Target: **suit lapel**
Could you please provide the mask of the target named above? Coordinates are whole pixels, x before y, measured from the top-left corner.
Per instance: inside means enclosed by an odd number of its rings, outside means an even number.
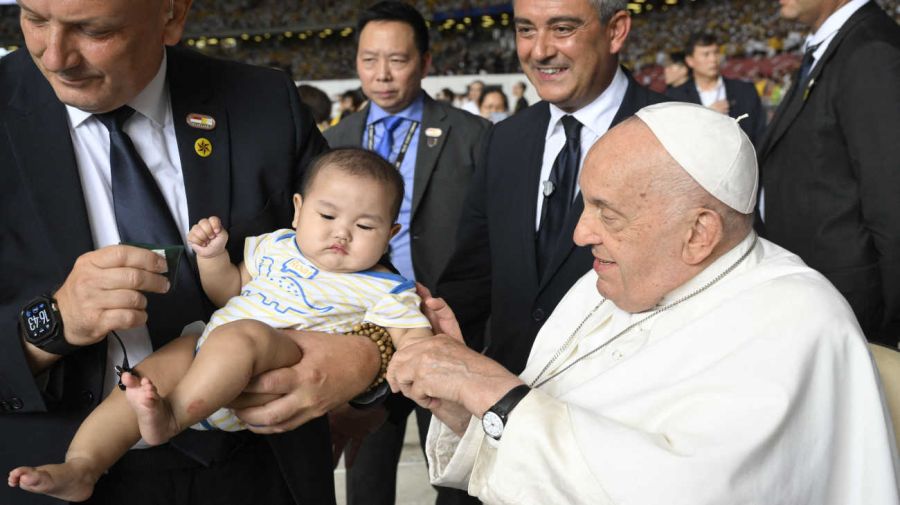
[[[231,179],[229,127],[227,110],[221,100],[213,92],[214,82],[204,59],[187,60],[190,56],[177,49],[169,49],[167,74],[173,118],[188,205],[190,223],[195,223],[203,218],[214,215],[221,218],[225,227],[230,226]],[[196,129],[187,123],[187,116],[192,113],[210,116],[215,120],[215,128],[211,130]],[[212,150],[206,158],[197,152],[197,143],[204,143],[204,138]]]
[[[550,118],[549,106],[547,102],[542,101],[529,108],[534,110],[535,118],[530,127],[522,132],[519,146],[509,146],[509,152],[503,154],[507,159],[498,161],[511,168],[509,188],[519,188],[519,190],[496,195],[487,195],[487,198],[502,198],[506,196],[510,199],[508,208],[518,214],[514,209],[521,209],[521,216],[512,216],[511,222],[516,222],[521,227],[515,235],[521,240],[518,250],[522,254],[529,273],[535,285],[539,284],[535,241],[536,237],[535,224],[537,216],[537,201],[547,130]]]
[[[691,102],[699,105],[703,104],[701,98],[697,89],[695,81],[693,79],[689,79],[686,84],[686,91]]]
[[[871,13],[871,8],[881,9],[877,5],[867,5],[861,8],[849,18],[829,44],[827,49],[820,59],[815,64],[801,90],[795,83],[791,89],[787,98],[778,108],[764,140],[760,152],[760,158],[764,158],[785,133],[802,110],[816,83],[828,62],[853,27]],[[795,72],[793,82],[798,84],[799,70]]]
[[[36,215],[42,222],[46,236],[57,256],[61,271],[68,272],[77,257],[94,248],[76,160],[70,134],[65,106],[59,102],[49,84],[31,63],[22,79],[25,83],[18,89],[19,94],[10,101],[11,107],[17,110],[10,115],[20,115],[16,122],[6,125],[10,144],[23,180],[36,208],[42,210]],[[27,104],[38,104],[29,109]]]
[[[332,148],[343,147],[347,146],[367,148],[367,139],[365,135],[365,128],[369,110],[369,104],[362,109],[340,120],[341,129],[335,130],[341,132],[341,135],[337,135],[334,140],[335,145],[331,145]],[[329,137],[328,133],[333,130],[326,130],[326,137]]]
[[[419,140],[416,157],[411,214],[413,220],[417,211],[443,148],[450,134],[451,126],[444,111],[439,107],[430,96],[424,94],[422,123],[418,133]],[[429,136],[428,133],[437,134]]]

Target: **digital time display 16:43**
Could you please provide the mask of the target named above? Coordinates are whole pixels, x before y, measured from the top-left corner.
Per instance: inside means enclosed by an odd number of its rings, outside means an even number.
[[[39,338],[45,335],[51,331],[53,324],[49,311],[51,307],[45,302],[39,302],[25,310],[25,319],[28,326],[28,331],[34,338]]]

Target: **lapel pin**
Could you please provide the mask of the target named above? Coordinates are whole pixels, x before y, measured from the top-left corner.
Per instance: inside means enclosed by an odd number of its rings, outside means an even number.
[[[803,100],[804,101],[806,101],[808,97],[812,87],[813,87],[815,83],[815,79],[813,77],[807,85],[804,91]]]
[[[211,130],[215,128],[216,122],[214,118],[207,115],[195,113],[191,113],[186,116],[186,121],[188,125],[194,128],[205,130]]]
[[[430,127],[425,130],[425,133],[428,147],[435,147],[437,144],[443,132],[440,128]]]
[[[201,137],[196,140],[194,145],[195,151],[199,156],[205,158],[210,156],[212,152],[212,144],[208,139]]]

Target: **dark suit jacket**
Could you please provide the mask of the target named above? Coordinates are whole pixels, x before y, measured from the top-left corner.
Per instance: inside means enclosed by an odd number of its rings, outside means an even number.
[[[535,215],[545,136],[550,117],[549,104],[542,101],[499,123],[491,131],[483,164],[476,170],[461,218],[457,248],[447,269],[438,284],[438,292],[449,304],[457,315],[469,345],[479,350],[486,320],[490,317],[489,340],[486,347],[486,354],[517,374],[523,369],[537,332],[565,293],[591,267],[592,257],[589,249],[575,246],[571,238],[561,242],[543,277],[538,279],[535,240]],[[629,84],[623,101],[612,123],[616,125],[646,105],[666,101],[664,97],[642,87],[629,76]],[[584,205],[578,194],[573,212],[565,225],[564,236],[571,237]]]
[[[811,72],[806,85],[791,92],[779,108],[759,149],[765,220],[761,231],[771,240],[799,255],[807,264],[823,273],[849,301],[868,339],[896,343],[900,333],[900,27],[872,1],[851,16],[832,41]]]
[[[739,124],[756,147],[762,138],[766,125],[766,116],[758,94],[754,85],[750,82],[723,77],[727,100],[729,104],[729,117],[736,118],[744,114],[748,114],[747,118],[743,119]],[[695,82],[692,77],[684,84],[667,90],[666,95],[674,100],[698,104],[702,104]]]
[[[36,383],[25,361],[16,322],[19,309],[31,298],[52,290],[63,282],[79,255],[94,249],[65,109],[24,49],[0,59],[0,204],[0,262],[3,266],[0,288],[0,470],[3,474],[16,466],[60,462],[77,426],[102,398],[103,377],[106,371],[106,342],[84,348],[60,360],[49,372],[49,383],[44,391]],[[231,234],[229,251],[234,261],[242,259],[243,238],[289,225],[293,214],[290,196],[310,158],[327,147],[308,112],[300,103],[293,82],[281,72],[211,59],[185,50],[169,48],[167,76],[191,223],[213,214],[221,217]],[[334,501],[327,423],[320,419],[284,435],[268,438],[288,484],[302,503],[330,503]],[[188,430],[181,441],[223,451],[229,449],[229,434]],[[0,503],[60,503],[49,498],[2,486]],[[217,119],[214,131],[191,129],[184,120],[189,113],[207,114]],[[194,141],[201,136],[211,140],[214,152],[206,159],[194,154]],[[157,333],[150,322],[153,347],[158,347],[178,335]],[[191,321],[184,313],[173,313],[170,318],[182,325]]]
[[[422,124],[419,129],[419,139],[412,195],[412,207],[410,228],[412,261],[416,280],[430,288],[434,287],[454,248],[458,221],[468,185],[490,123],[482,118],[435,100],[424,93]],[[343,119],[334,127],[325,131],[325,136],[331,147],[363,146],[366,119],[369,111],[368,107]],[[438,129],[442,132],[435,145],[429,145],[425,133],[432,128]]]

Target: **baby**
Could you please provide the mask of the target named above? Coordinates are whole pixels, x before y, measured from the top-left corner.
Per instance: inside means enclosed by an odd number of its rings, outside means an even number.
[[[127,390],[112,392],[83,422],[67,451],[65,464],[15,468],[9,475],[9,485],[71,501],[87,500],[100,476],[142,438],[150,445],[161,444],[187,428],[235,431],[246,427],[226,406],[235,400],[253,377],[268,370],[295,365],[302,357],[298,346],[275,328],[347,332],[363,321],[385,327],[397,348],[412,338],[432,335],[429,324],[420,311],[414,283],[377,264],[401,225],[395,223],[403,194],[403,180],[395,168],[376,154],[353,148],[330,151],[316,160],[304,176],[300,193],[294,195],[293,230],[281,230],[245,240],[244,262],[234,266],[225,247],[228,236],[217,217],[200,220],[187,237],[196,253],[202,286],[209,299],[223,308],[216,311],[201,336],[181,336],[137,365],[135,374],[123,373],[122,380]],[[264,404],[271,396],[255,395],[253,404]]]

